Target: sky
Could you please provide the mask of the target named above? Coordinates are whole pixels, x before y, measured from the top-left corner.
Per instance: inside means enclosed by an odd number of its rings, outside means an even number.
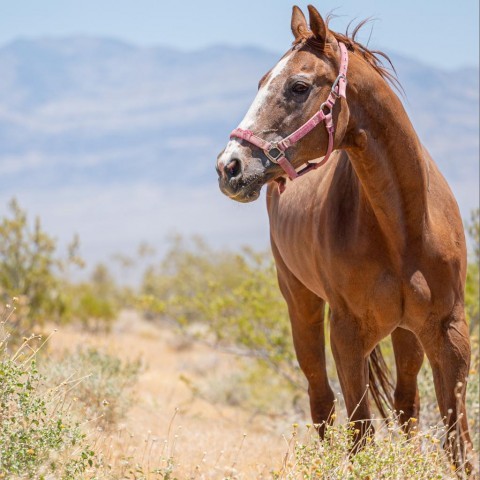
[[[289,28],[292,0],[244,0],[237,2],[222,0],[185,1],[145,0],[0,0],[0,46],[16,39],[49,36],[90,35],[118,38],[137,45],[152,46],[166,45],[186,50],[193,50],[219,44],[250,45],[281,53],[287,49],[292,39]],[[383,49],[388,53],[398,53],[444,69],[453,69],[466,66],[479,66],[479,0],[394,0],[324,0],[314,2],[322,16],[332,11],[338,16],[331,24],[333,29],[344,32],[349,21],[373,17],[373,31],[366,27],[361,41],[366,42],[370,38],[369,47]],[[297,1],[296,4],[306,11],[307,1]]]
[[[222,0],[183,1],[165,0],[0,0],[0,46],[20,38],[60,37],[82,35],[114,38],[143,46],[168,46],[190,51],[216,45],[255,46],[281,54],[290,46],[292,39],[290,28],[292,0],[244,0],[237,2]],[[114,186],[98,191],[72,190],[66,187],[64,192],[17,192],[21,204],[32,216],[39,213],[48,231],[67,244],[75,231],[80,234],[83,255],[90,262],[104,260],[111,251],[132,252],[141,240],[146,240],[161,249],[167,233],[200,234],[210,241],[211,237],[228,245],[248,244],[263,248],[268,244],[268,223],[263,200],[246,205],[236,203],[222,196],[216,187],[184,191],[133,185],[128,192]],[[454,6],[453,1],[437,0],[319,0],[315,3],[323,16],[332,11],[338,16],[330,23],[333,29],[344,32],[348,23],[370,17],[375,19],[363,32],[359,40],[387,53],[397,53],[440,68],[454,69],[466,66],[479,66],[479,23],[478,0],[457,0]],[[470,192],[462,186],[453,185],[462,203]],[[0,214],[4,211],[10,192],[0,192]],[[298,5],[306,12],[308,1],[297,1]],[[73,200],[68,203],[58,202],[62,195]],[[129,218],[129,228],[125,229],[125,218]]]

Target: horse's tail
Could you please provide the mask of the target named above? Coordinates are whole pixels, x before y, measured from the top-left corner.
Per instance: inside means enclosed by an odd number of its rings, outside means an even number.
[[[389,415],[386,409],[394,410],[394,403],[393,398],[394,386],[391,372],[386,364],[379,345],[378,344],[370,354],[368,363],[369,371],[369,378],[370,392],[381,415],[386,419]]]

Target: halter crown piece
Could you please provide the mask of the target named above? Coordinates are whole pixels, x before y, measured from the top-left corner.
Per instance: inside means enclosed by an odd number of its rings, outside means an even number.
[[[274,163],[279,165],[292,180],[310,171],[319,167],[327,162],[333,149],[334,137],[334,127],[332,113],[336,100],[340,97],[346,98],[346,94],[348,59],[348,54],[346,46],[339,41],[341,56],[339,73],[331,88],[331,90],[325,102],[322,103],[318,112],[299,128],[288,136],[276,142],[269,142],[255,135],[252,131],[244,129],[237,128],[231,132],[230,139],[242,139],[263,150],[266,156]],[[286,150],[306,135],[324,120],[329,137],[327,150],[324,157],[320,162],[316,163],[307,162],[307,165],[297,172],[294,167],[286,157],[285,153]]]

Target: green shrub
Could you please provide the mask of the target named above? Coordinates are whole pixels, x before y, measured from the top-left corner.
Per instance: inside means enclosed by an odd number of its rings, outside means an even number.
[[[0,332],[0,478],[43,478],[74,479],[83,478],[84,473],[98,461],[90,446],[86,436],[78,422],[74,420],[64,402],[66,390],[62,384],[47,388],[47,378],[38,371],[36,351],[31,348],[30,339],[26,339],[18,350],[13,354],[9,354],[6,347],[7,339],[2,321]]]
[[[76,296],[72,310],[72,315],[75,320],[79,320],[86,329],[96,332],[101,331],[109,332],[118,312],[115,304],[110,300],[100,297],[95,291],[93,286],[89,284],[82,284],[73,289]]]
[[[65,258],[58,256],[56,249],[56,241],[43,230],[38,217],[31,228],[26,212],[22,209],[14,198],[8,205],[10,216],[3,218],[0,222],[0,295],[5,305],[13,297],[17,298],[16,310],[10,321],[15,335],[29,334],[34,324],[41,324],[47,319],[60,320],[68,309],[68,298],[66,298],[60,277],[67,267],[72,264],[81,265],[82,261],[77,254],[79,240],[75,237]]]
[[[108,331],[126,297],[125,292],[120,290],[104,264],[98,264],[94,269],[89,281],[76,284],[69,281],[67,273],[70,265],[83,266],[83,262],[78,255],[79,241],[76,236],[69,246],[67,255],[63,257],[58,255],[55,239],[44,231],[38,217],[31,227],[26,213],[14,199],[8,205],[8,214],[0,222],[0,298],[6,304],[12,296],[17,299],[15,312],[10,320],[10,325],[13,337],[11,343],[23,335],[29,335],[34,327],[42,326],[47,320],[64,323],[72,321],[80,321],[84,327],[95,331],[102,330]]]
[[[175,238],[162,264],[155,268],[150,268],[145,275],[142,290],[147,311],[178,325],[184,334],[207,342],[214,347],[254,359],[264,374],[277,377],[271,384],[278,383],[279,377],[287,388],[303,388],[303,378],[299,372],[292,344],[289,319],[285,302],[279,291],[274,263],[270,253],[257,253],[245,247],[239,254],[226,251],[214,251],[199,239],[194,239],[193,245],[189,245],[180,238]],[[251,371],[244,377],[250,381],[266,382]]]
[[[71,284],[66,287],[66,291],[69,299],[69,310],[67,314],[69,318],[75,321],[79,321],[84,328],[93,332],[109,332],[115,319],[116,319],[120,309],[120,293],[117,285],[111,275],[108,269],[104,264],[101,263],[96,265],[92,273],[88,282],[84,282],[77,284]]]

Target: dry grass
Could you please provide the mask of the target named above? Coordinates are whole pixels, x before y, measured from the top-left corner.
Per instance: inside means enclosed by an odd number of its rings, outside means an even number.
[[[395,421],[384,427],[378,425],[377,440],[353,460],[348,457],[349,431],[341,420],[330,432],[330,442],[320,444],[312,428],[302,427],[292,429],[292,424],[305,425],[308,420],[303,415],[305,404],[298,412],[292,411],[287,415],[255,415],[249,410],[219,402],[213,402],[214,392],[209,396],[204,386],[214,385],[214,379],[233,380],[243,365],[230,355],[214,350],[202,344],[181,339],[169,328],[150,323],[132,312],[124,312],[109,335],[94,335],[69,327],[61,330],[52,341],[52,352],[60,352],[67,344],[70,351],[78,346],[93,347],[130,361],[142,358],[143,366],[134,389],[134,401],[122,420],[108,431],[93,431],[90,436],[95,439],[95,450],[103,455],[103,470],[97,472],[97,478],[154,479],[302,479],[385,478],[391,480],[409,478],[457,478],[440,448],[442,432],[427,368],[421,376],[421,385],[424,395],[424,414],[423,427],[413,442],[407,442]],[[478,401],[472,400],[470,415],[478,426]],[[478,390],[478,383],[471,388]]]
[[[424,403],[424,420],[412,441],[404,436],[393,414],[388,424],[376,421],[377,434],[375,440],[367,439],[367,447],[353,457],[349,455],[352,429],[342,416],[342,406],[338,409],[340,418],[327,432],[327,440],[320,443],[313,427],[306,425],[305,407],[282,415],[253,414],[251,410],[214,400],[224,397],[205,389],[221,379],[235,379],[245,364],[231,356],[199,343],[179,338],[172,329],[147,322],[132,312],[123,312],[110,334],[87,333],[72,326],[64,327],[50,339],[48,352],[41,359],[46,374],[44,386],[34,364],[14,381],[0,385],[20,385],[19,397],[35,408],[19,410],[11,400],[6,420],[20,420],[27,415],[43,426],[27,443],[12,437],[15,428],[3,429],[16,470],[9,478],[21,478],[26,458],[30,461],[27,478],[54,479],[56,474],[37,476],[54,459],[61,479],[131,480],[236,479],[375,479],[402,480],[406,478],[454,479],[459,474],[451,466],[441,447],[445,429],[440,425],[427,368],[423,371],[420,380]],[[470,417],[478,446],[478,361],[472,368],[472,382],[469,389]],[[69,459],[72,446],[78,458],[73,465]],[[48,391],[56,392],[54,402],[49,401]],[[1,368],[11,364],[7,354]],[[140,370],[136,367],[138,357],[144,365]],[[32,430],[18,430],[23,437]],[[0,478],[5,478],[6,470],[0,469]],[[76,400],[84,406],[77,409]]]
[[[138,378],[134,391],[134,402],[122,421],[108,433],[99,434],[95,444],[103,453],[106,465],[110,464],[113,478],[164,478],[158,472],[168,470],[168,459],[174,457],[176,478],[226,478],[233,475],[243,478],[270,478],[270,470],[280,468],[287,445],[283,435],[289,434],[293,418],[278,418],[254,415],[250,412],[231,406],[211,403],[196,392],[194,385],[215,375],[224,377],[233,376],[239,367],[232,356],[211,349],[201,344],[182,343],[169,328],[160,328],[142,319],[132,312],[123,312],[110,335],[93,335],[70,327],[61,329],[51,341],[51,352],[61,352],[67,344],[70,351],[80,346],[93,347],[131,361],[141,357],[144,367]]]

